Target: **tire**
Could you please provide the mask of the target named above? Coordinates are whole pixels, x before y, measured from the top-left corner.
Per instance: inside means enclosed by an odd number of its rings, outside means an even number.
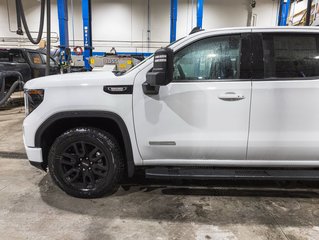
[[[70,129],[57,138],[51,147],[48,158],[48,166],[50,174],[53,180],[63,191],[72,196],[80,198],[95,198],[114,193],[118,188],[119,181],[123,174],[124,162],[122,153],[119,145],[115,138],[110,134],[102,130],[89,127]]]

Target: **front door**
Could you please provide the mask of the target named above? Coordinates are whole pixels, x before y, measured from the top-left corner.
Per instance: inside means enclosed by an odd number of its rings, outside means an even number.
[[[137,141],[140,153],[145,162],[148,160],[159,161],[170,163],[174,162],[183,164],[183,160],[241,160],[246,159],[246,152],[248,135],[251,89],[251,82],[247,75],[247,65],[250,53],[241,54],[243,46],[242,36],[238,35],[218,36],[202,39],[187,46],[176,52],[174,58],[174,82],[160,88],[158,95],[144,95],[141,85],[145,80],[146,73],[150,70],[151,66],[138,74],[135,81],[133,101],[134,121]]]

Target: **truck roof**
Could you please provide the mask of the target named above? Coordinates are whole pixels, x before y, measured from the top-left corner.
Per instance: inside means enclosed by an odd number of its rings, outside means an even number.
[[[271,31],[278,32],[314,32],[319,33],[319,29],[318,27],[310,26],[285,26],[265,27],[258,27],[252,26],[254,27],[237,27],[221,28],[205,29],[197,32],[191,35],[203,34],[202,33],[221,31],[230,32],[235,31],[233,32],[238,32],[250,30],[253,32],[273,32]]]

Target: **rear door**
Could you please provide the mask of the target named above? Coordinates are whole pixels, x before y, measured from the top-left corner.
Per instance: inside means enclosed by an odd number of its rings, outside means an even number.
[[[267,33],[256,33],[254,42],[255,46],[254,76],[252,86],[252,99],[250,125],[250,131],[248,143],[248,159],[255,160],[319,160],[319,113],[318,109],[319,99],[319,35],[314,33],[274,32]]]

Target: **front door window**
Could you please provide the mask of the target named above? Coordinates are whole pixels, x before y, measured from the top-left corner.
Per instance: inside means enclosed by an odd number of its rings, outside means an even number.
[[[240,79],[240,55],[241,43],[240,36],[235,35],[233,36],[223,36],[204,39],[196,42],[186,47],[175,54],[174,61],[174,81],[183,81],[210,80],[214,79],[218,80],[229,79]]]

